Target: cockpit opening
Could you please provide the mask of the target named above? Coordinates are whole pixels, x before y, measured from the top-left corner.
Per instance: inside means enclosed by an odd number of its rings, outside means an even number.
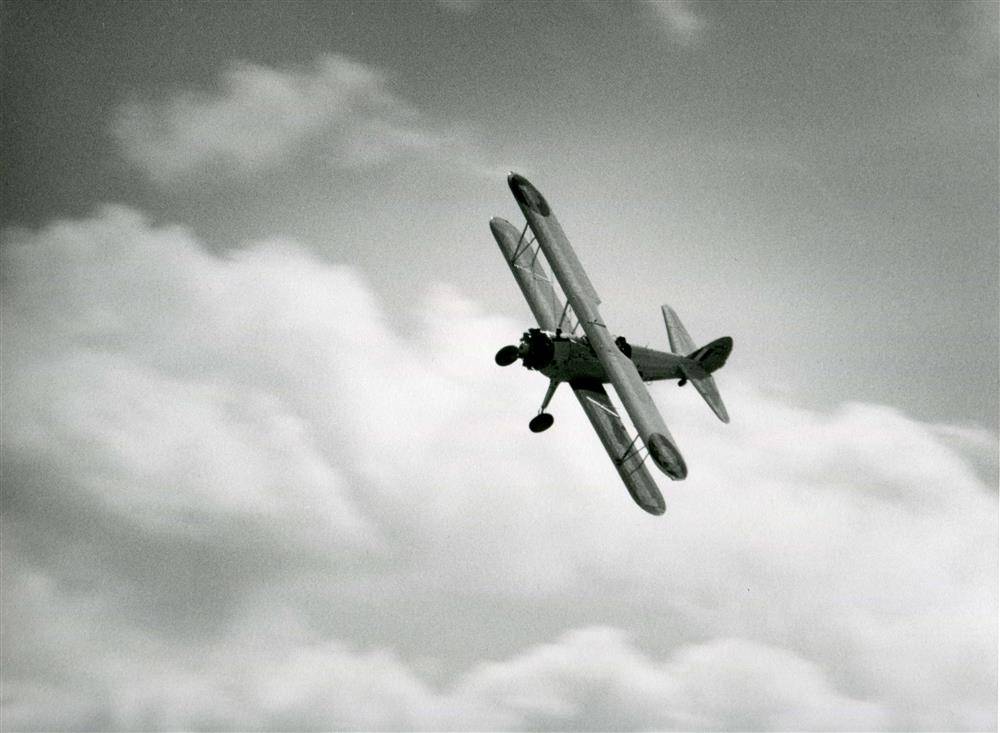
[[[615,343],[618,348],[626,357],[631,358],[632,354],[632,347],[627,341],[624,336],[619,336],[615,339]]]

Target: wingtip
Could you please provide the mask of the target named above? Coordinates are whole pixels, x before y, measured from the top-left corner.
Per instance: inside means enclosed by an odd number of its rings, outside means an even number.
[[[727,409],[724,403],[722,402],[721,397],[716,394],[713,400],[709,401],[709,405],[720,421],[726,424],[730,423],[730,417]]]
[[[662,433],[653,433],[644,441],[653,462],[660,470],[673,480],[684,480],[687,475],[687,466],[679,450],[672,440]]]
[[[516,240],[518,236],[518,230],[510,222],[503,218],[497,216],[490,219],[489,224],[490,229],[495,238],[505,237],[509,238],[512,237]]]
[[[640,507],[645,511],[651,515],[656,516],[662,516],[665,512],[666,507],[664,503],[660,503],[655,505],[645,504],[640,504]]]
[[[533,188],[532,184],[522,175],[514,171],[509,171],[507,177],[507,182],[510,189],[517,195],[519,191],[524,188]]]
[[[524,212],[530,211],[543,217],[549,217],[551,211],[544,197],[533,184],[523,176],[513,171],[508,174],[508,184],[512,193]]]

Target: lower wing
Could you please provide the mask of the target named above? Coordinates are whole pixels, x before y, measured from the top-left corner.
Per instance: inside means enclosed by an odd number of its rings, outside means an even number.
[[[634,501],[644,510],[655,515],[662,515],[665,510],[664,500],[656,484],[645,465],[636,440],[631,439],[602,385],[595,382],[571,382],[571,386],[580,403]]]

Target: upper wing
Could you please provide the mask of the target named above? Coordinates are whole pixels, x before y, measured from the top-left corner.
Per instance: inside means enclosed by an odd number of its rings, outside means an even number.
[[[600,299],[548,204],[534,186],[520,175],[511,173],[508,179],[511,189],[553,271],[610,380],[614,385],[631,420],[638,430],[656,465],[671,478],[682,479],[686,476],[686,465],[632,361],[620,351],[598,310]]]
[[[595,382],[574,382],[570,385],[634,501],[644,510],[655,515],[662,515],[665,510],[664,500],[655,482],[646,468],[637,448],[630,439],[621,420],[602,385]]]
[[[552,283],[538,258],[536,250],[525,242],[522,235],[512,224],[501,218],[493,218],[490,222],[491,231],[522,292],[540,327],[551,332],[561,325],[559,321],[563,313],[564,307],[553,287]]]

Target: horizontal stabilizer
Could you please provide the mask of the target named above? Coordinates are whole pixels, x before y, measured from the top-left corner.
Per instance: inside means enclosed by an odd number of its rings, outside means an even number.
[[[729,423],[730,419],[714,380],[710,375],[702,379],[692,379],[691,382],[706,402],[721,421],[725,423]]]
[[[691,382],[712,410],[722,422],[728,423],[730,418],[711,373],[721,368],[726,362],[733,347],[732,337],[721,337],[702,347],[696,349],[690,336],[674,310],[663,304],[662,309],[671,349],[675,353],[686,357],[680,367],[685,379]]]

